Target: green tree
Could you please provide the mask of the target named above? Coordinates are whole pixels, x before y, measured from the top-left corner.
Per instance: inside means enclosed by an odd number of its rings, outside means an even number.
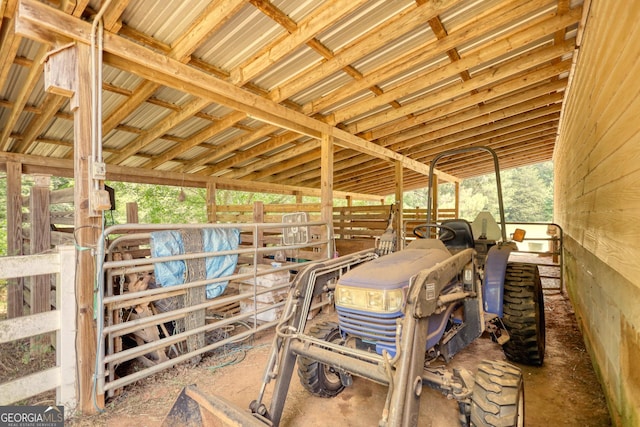
[[[550,222],[553,218],[553,162],[544,163],[501,171],[501,180],[505,213],[505,219],[509,222]],[[499,212],[496,181],[494,173],[488,174],[464,180],[460,186],[460,217],[472,221],[480,211],[489,211],[498,219]],[[404,208],[427,207],[427,188],[407,192],[404,196]],[[440,184],[438,202],[440,207],[452,207],[454,199],[453,184]]]

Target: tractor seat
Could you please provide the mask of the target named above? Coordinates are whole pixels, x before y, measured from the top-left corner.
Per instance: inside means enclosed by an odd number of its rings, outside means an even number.
[[[451,251],[457,251],[469,248],[474,248],[474,239],[471,224],[467,221],[463,219],[442,220],[442,224],[451,228],[456,232],[455,238],[444,242],[445,246]],[[441,230],[440,235],[446,234],[447,230]]]

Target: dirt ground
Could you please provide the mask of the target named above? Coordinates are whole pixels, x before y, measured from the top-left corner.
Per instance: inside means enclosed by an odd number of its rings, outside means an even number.
[[[544,367],[521,366],[525,379],[526,425],[533,426],[603,427],[611,425],[604,397],[591,365],[568,300],[560,294],[546,295],[547,347]],[[179,366],[171,370],[143,380],[126,388],[122,394],[110,400],[103,415],[75,417],[67,425],[78,427],[89,426],[140,427],[160,425],[183,386],[194,384],[207,393],[220,395],[243,408],[247,408],[250,401],[257,397],[264,368],[269,351],[271,336],[264,335],[255,340],[249,348],[230,351],[205,358],[195,367]],[[294,374],[281,426],[288,427],[339,425],[356,427],[378,425],[386,394],[386,387],[356,377],[353,385],[334,398],[326,399],[310,396],[302,387]],[[456,402],[446,398],[438,392],[425,388],[422,395],[420,427],[441,427],[458,426]],[[504,359],[502,350],[488,338],[481,338],[456,356],[452,365],[464,367],[474,372],[476,363],[482,359]],[[331,314],[322,314],[312,321],[331,320]]]

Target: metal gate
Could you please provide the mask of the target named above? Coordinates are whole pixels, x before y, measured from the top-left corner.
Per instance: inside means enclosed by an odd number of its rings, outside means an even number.
[[[97,304],[98,308],[97,393],[112,396],[115,390],[179,363],[197,360],[208,352],[245,340],[258,332],[275,326],[291,282],[299,270],[312,262],[328,258],[334,248],[324,236],[329,236],[330,227],[324,222],[290,222],[279,223],[170,225],[154,225],[128,224],[110,227],[101,234],[97,251]],[[218,236],[233,236],[234,244],[215,246]],[[137,364],[134,372],[118,369],[133,363]],[[192,244],[194,240],[202,239],[202,246]],[[317,300],[314,309],[324,304]],[[175,270],[166,276],[166,268]]]

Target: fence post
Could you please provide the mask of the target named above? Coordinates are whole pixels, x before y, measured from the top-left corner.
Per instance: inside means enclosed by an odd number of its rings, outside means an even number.
[[[56,359],[60,377],[60,385],[56,391],[56,403],[65,406],[66,413],[70,414],[75,411],[77,403],[76,364],[76,308],[75,287],[76,255],[75,246],[58,246],[58,252],[60,263],[60,272],[58,276],[57,291],[57,310],[60,316],[60,328],[57,332],[56,349]]]
[[[51,249],[50,204],[50,175],[35,175],[35,185],[31,188],[29,209],[30,213],[30,254],[36,254],[42,253]],[[30,315],[51,310],[51,275],[40,275],[31,277],[30,284]],[[29,350],[33,353],[43,353],[52,343],[53,337],[49,335],[43,335],[30,338],[31,346]]]

